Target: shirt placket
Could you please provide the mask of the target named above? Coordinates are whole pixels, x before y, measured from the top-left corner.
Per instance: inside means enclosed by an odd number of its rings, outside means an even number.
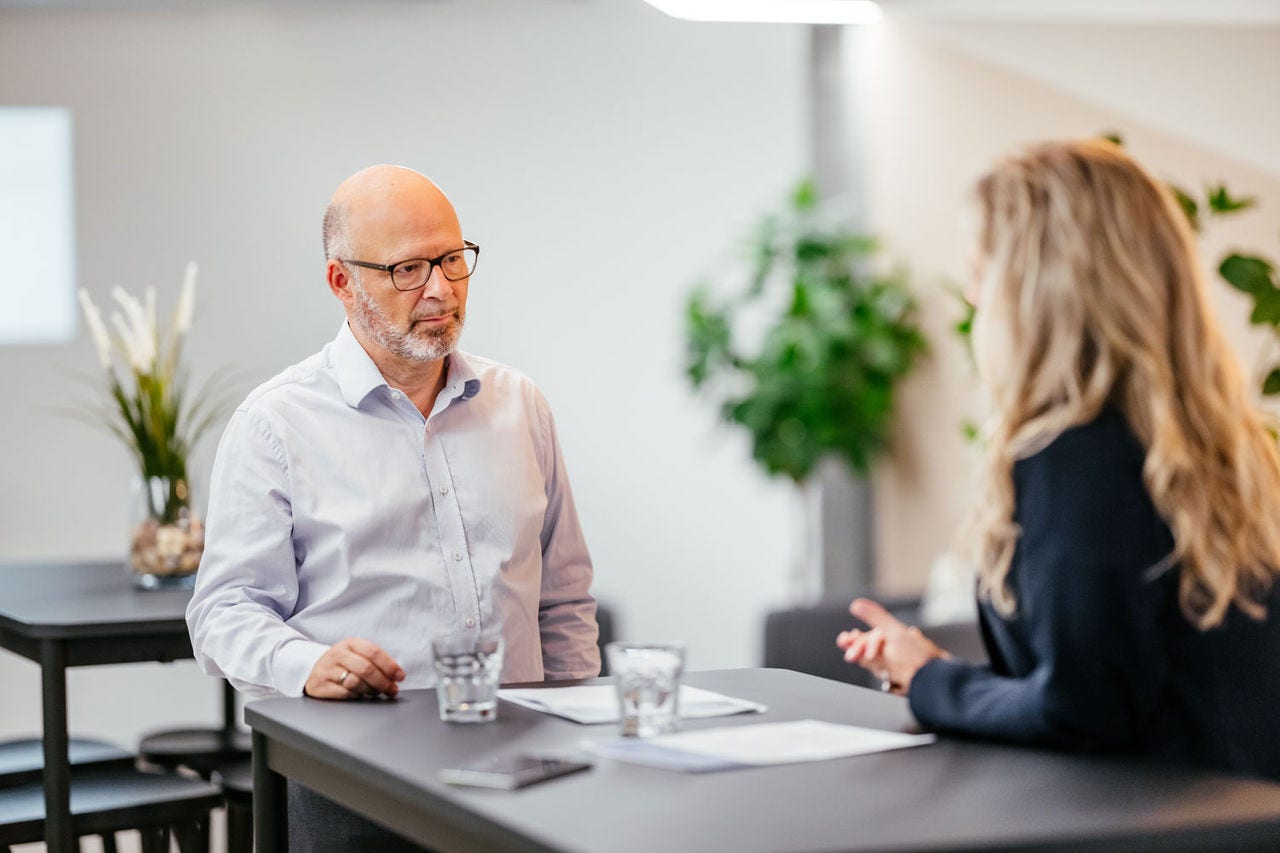
[[[466,532],[446,450],[439,434],[438,419],[434,415],[425,425],[423,444],[428,483],[433,492],[432,504],[439,533],[439,543],[455,607],[453,627],[458,630],[475,629],[480,623],[480,604],[476,577],[467,545]]]

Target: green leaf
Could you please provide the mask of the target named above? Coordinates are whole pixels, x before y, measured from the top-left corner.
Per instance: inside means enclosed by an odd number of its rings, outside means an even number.
[[[1264,381],[1262,392],[1265,395],[1274,395],[1280,392],[1280,367],[1274,367],[1267,375]]]
[[[238,399],[243,398],[245,391],[244,387],[249,381],[250,377],[242,371],[236,371],[229,367],[222,367],[209,375],[194,394],[195,403],[184,410],[177,409],[177,396],[175,392],[175,410],[181,414],[173,428],[175,436],[180,436],[184,457],[197,446],[210,427],[232,411]]]
[[[792,205],[796,211],[812,211],[818,206],[818,195],[816,186],[812,178],[805,178],[795,189],[792,196]]]
[[[704,286],[691,296],[686,306],[686,372],[695,388],[700,386],[714,373],[721,369],[731,357],[731,336],[728,315],[710,304],[710,298]]]
[[[1270,262],[1260,257],[1232,254],[1223,260],[1219,267],[1219,274],[1230,284],[1237,289],[1258,298],[1267,296],[1278,292],[1273,280],[1274,270]]]
[[[830,242],[824,239],[819,235],[804,235],[795,241],[794,250],[794,256],[798,264],[812,263],[830,258],[835,252]]]
[[[1227,214],[1241,211],[1256,206],[1257,202],[1256,197],[1249,197],[1235,198],[1230,195],[1227,186],[1220,184],[1216,187],[1210,188],[1206,194],[1207,202],[1211,211],[1218,214]]]
[[[793,288],[791,307],[789,313],[789,317],[804,317],[810,314],[810,310],[811,302],[809,289],[802,282],[796,282]]]
[[[837,253],[850,259],[865,257],[874,253],[879,247],[879,241],[873,236],[861,234],[845,234],[836,236],[834,243]]]
[[[1170,182],[1166,184],[1171,191],[1193,230],[1197,232],[1201,231],[1201,223],[1199,217],[1199,208],[1195,199],[1179,186]]]
[[[1250,323],[1257,325],[1280,326],[1280,293],[1255,297],[1255,305],[1250,317]]]

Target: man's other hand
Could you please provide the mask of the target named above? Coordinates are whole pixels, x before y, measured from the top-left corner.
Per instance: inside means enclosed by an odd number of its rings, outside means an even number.
[[[317,662],[304,685],[304,695],[325,699],[345,699],[383,695],[394,697],[398,692],[398,682],[405,678],[405,673],[395,660],[376,644],[358,637],[349,637],[331,646]]]

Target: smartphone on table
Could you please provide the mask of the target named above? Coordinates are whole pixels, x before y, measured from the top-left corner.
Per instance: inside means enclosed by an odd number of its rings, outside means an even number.
[[[524,754],[498,756],[456,768],[444,768],[438,774],[442,782],[454,785],[514,790],[543,781],[588,769],[593,766],[591,762],[572,759]]]

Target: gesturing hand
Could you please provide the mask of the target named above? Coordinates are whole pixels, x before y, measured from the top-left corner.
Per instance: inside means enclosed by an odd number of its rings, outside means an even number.
[[[361,638],[349,637],[331,646],[316,663],[304,686],[304,694],[310,697],[328,699],[349,699],[358,697],[383,695],[394,697],[398,692],[398,682],[405,678],[405,673],[395,660],[376,644]]]
[[[836,645],[845,651],[845,660],[868,669],[882,681],[885,689],[899,695],[905,695],[916,672],[931,659],[951,656],[922,634],[919,629],[905,625],[877,603],[860,597],[850,604],[850,613],[870,626],[868,631],[854,630],[841,632],[836,639]]]

